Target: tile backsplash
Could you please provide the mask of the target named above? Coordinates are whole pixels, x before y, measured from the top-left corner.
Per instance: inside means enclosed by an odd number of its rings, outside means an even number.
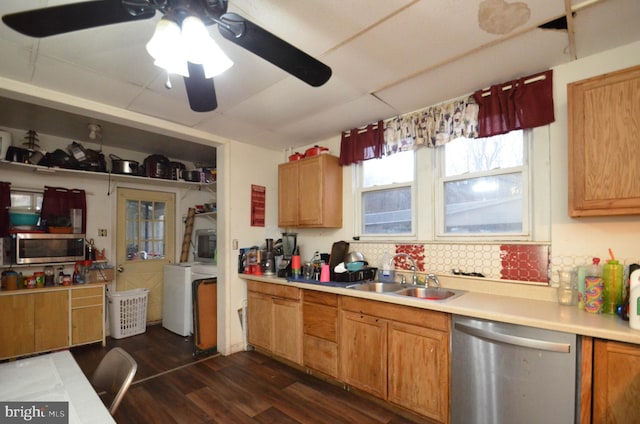
[[[382,267],[381,262],[385,254],[390,255],[401,253],[409,254],[415,261],[419,272],[431,272],[441,274],[451,274],[454,268],[467,273],[471,272],[480,273],[488,278],[499,280],[519,281],[528,283],[549,284],[551,264],[549,244],[481,244],[439,243],[374,243],[350,242],[350,250],[361,251],[371,266]],[[411,263],[401,256],[394,261],[396,269],[409,269]]]
[[[467,273],[471,272],[480,273],[490,279],[541,285],[557,286],[558,282],[557,271],[590,264],[593,256],[584,255],[568,256],[552,256],[550,244],[522,243],[492,243],[488,244],[440,243],[372,243],[351,241],[350,250],[361,251],[371,266],[382,267],[381,261],[385,254],[407,253],[415,260],[419,273],[452,274],[453,268]],[[409,270],[411,263],[402,256],[395,259],[395,270]],[[620,260],[626,270],[630,263],[640,263],[640,258],[624,258]],[[602,265],[607,261],[608,257],[600,257]]]

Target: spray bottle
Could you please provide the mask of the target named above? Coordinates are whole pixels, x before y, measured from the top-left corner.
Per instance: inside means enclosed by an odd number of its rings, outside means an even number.
[[[640,268],[631,273],[630,280],[629,310],[629,326],[633,329],[640,330]]]

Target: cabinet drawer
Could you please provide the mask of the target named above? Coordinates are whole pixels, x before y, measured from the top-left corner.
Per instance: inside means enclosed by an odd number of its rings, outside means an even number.
[[[295,300],[299,300],[301,296],[300,295],[301,289],[294,287],[277,284],[273,284],[254,281],[249,280],[247,283],[247,290],[264,294],[276,297]]]
[[[315,303],[329,306],[338,307],[338,295],[332,293],[328,293],[311,290],[303,290],[304,302]]]
[[[71,290],[71,295],[72,299],[84,297],[97,296],[102,296],[103,290],[103,286],[96,286],[98,287],[75,288]]]
[[[338,369],[338,344],[323,339],[308,335],[305,335],[303,339],[303,362],[306,367],[311,368],[333,377],[337,379]]]
[[[338,313],[337,308],[329,306],[310,303],[305,302],[303,306],[303,326],[304,334],[312,335],[333,342],[337,342]]]
[[[443,331],[449,331],[450,327],[450,318],[449,314],[441,312],[399,305],[344,296],[342,300],[342,309],[395,321],[418,325],[426,328],[430,328]]]
[[[102,296],[90,296],[92,297],[73,298],[71,303],[71,307],[74,308],[93,306],[100,306],[103,304],[104,300]]]

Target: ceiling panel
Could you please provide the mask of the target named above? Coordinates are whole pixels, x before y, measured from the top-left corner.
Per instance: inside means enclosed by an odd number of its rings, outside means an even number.
[[[478,51],[452,62],[380,91],[375,94],[401,113],[410,112],[473,92],[491,85],[505,82],[540,71],[548,69],[556,63],[560,63],[569,59],[568,48],[568,38],[565,32],[536,29],[489,48]],[[506,67],[495,67],[496,58],[502,58],[506,61],[514,57],[518,57],[518,64]],[[542,48],[533,50],[526,55],[522,55],[521,45],[535,45]]]
[[[423,108],[495,83],[526,75],[570,61],[567,31],[542,31],[535,28],[538,24],[564,15],[563,0],[371,0],[361,1],[325,0],[317,2],[294,0],[230,0],[229,8],[331,66],[334,75],[323,87],[310,87],[273,65],[221,37],[215,24],[208,30],[235,64],[230,70],[215,79],[219,109],[205,114],[190,111],[181,77],[172,77],[173,89],[165,90],[166,75],[154,65],[144,49],[159,18],[107,26],[38,40],[17,33],[0,23],[0,76],[5,89],[12,81],[23,82],[67,94],[142,114],[157,117],[189,127],[210,133],[212,139],[226,138],[277,148],[309,144],[371,121]],[[640,0],[572,0],[578,10],[574,17],[578,58],[640,40]],[[501,6],[502,23],[513,23],[508,12],[527,5],[531,16],[526,23],[505,34],[491,34],[481,29],[478,20],[480,7],[488,4]],[[0,15],[50,5],[74,3],[78,0],[1,0]],[[0,117],[0,126],[15,127],[5,115]],[[46,112],[32,114],[46,121]],[[40,99],[44,105],[50,106],[51,101]]]
[[[140,93],[141,88],[97,73],[91,70],[80,68],[71,64],[63,62],[39,55],[34,75],[32,80],[33,84],[76,96],[124,108]]]

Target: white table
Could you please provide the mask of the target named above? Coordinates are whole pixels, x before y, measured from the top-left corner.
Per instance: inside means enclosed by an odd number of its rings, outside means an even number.
[[[86,424],[106,424],[115,422],[107,409],[69,351],[62,351],[6,363],[0,365],[0,401],[35,401],[39,402],[54,401],[67,401],[69,405],[69,423]]]

